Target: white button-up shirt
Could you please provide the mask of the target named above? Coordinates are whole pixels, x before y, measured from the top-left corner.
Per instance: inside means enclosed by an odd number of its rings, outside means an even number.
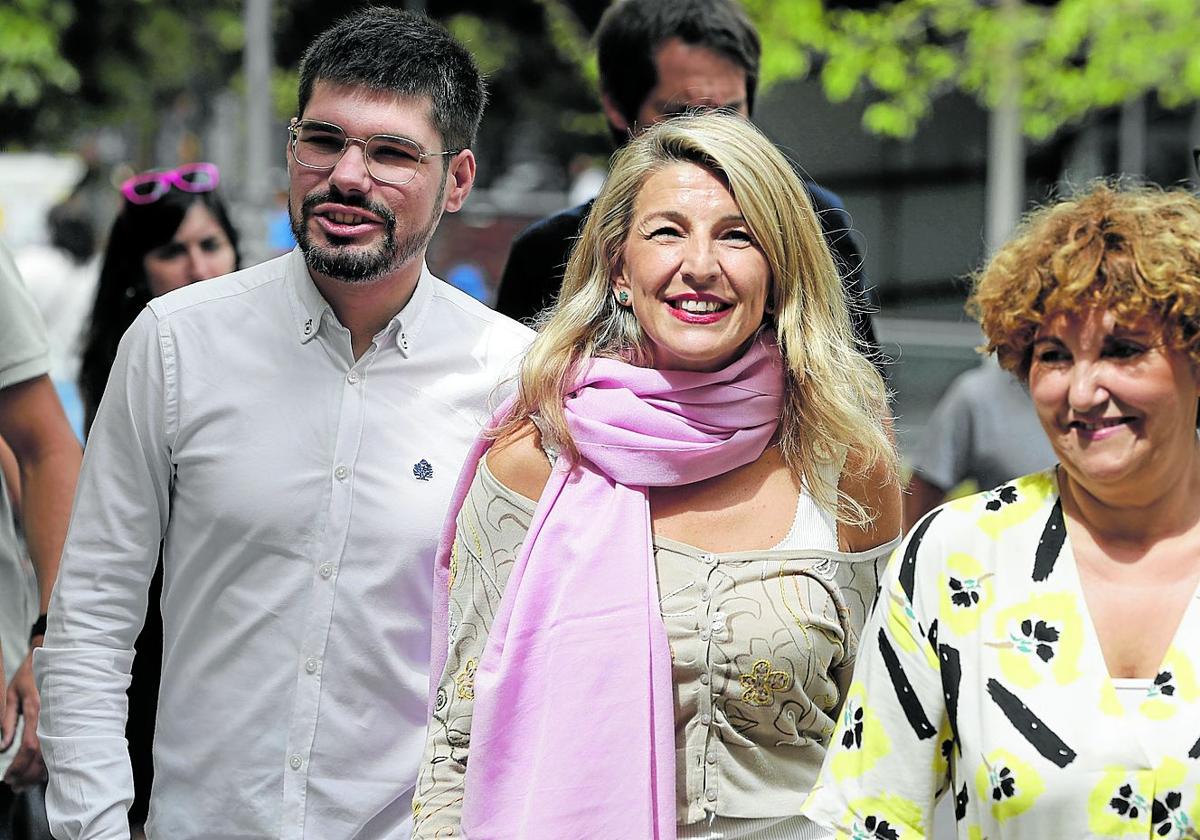
[[[128,838],[126,810],[134,792],[124,736],[129,667],[146,606],[148,584],[163,543],[164,656],[154,752],[156,774],[147,831],[154,838],[403,838],[410,832],[410,801],[425,731],[433,554],[446,507],[464,456],[504,378],[533,334],[424,272],[411,300],[355,362],[348,333],[315,288],[299,251],[243,272],[194,285],[151,302],[125,336],[90,437],[46,638],[36,659],[43,704],[39,732],[51,776],[48,804],[53,829],[59,838]]]

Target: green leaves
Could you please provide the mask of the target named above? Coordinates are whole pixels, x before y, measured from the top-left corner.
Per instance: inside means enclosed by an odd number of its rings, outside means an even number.
[[[7,102],[23,106],[33,105],[50,88],[71,92],[78,87],[79,77],[74,67],[61,56],[60,42],[62,34],[73,18],[72,5],[64,0],[7,0],[0,8],[0,103]]]
[[[763,85],[801,75],[816,66],[827,97],[835,103],[862,96],[867,101],[862,122],[873,133],[899,137],[910,137],[938,97],[955,89],[973,95],[985,106],[994,107],[1014,84],[1026,135],[1040,139],[1097,108],[1111,107],[1152,92],[1169,108],[1200,100],[1200,5],[1193,0],[1062,0],[1053,6],[1035,5],[1019,0],[900,0],[874,10],[826,9],[816,0],[746,0],[745,4],[763,36]]]

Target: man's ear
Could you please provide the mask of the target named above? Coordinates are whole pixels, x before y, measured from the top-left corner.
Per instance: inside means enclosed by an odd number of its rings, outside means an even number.
[[[609,95],[601,92],[601,102],[603,111],[607,120],[617,133],[629,133],[631,128],[621,111]]]
[[[452,157],[448,166],[447,175],[449,182],[445,195],[444,208],[447,212],[456,212],[461,208],[472,188],[476,173],[476,163],[473,153],[470,149],[464,149]]]

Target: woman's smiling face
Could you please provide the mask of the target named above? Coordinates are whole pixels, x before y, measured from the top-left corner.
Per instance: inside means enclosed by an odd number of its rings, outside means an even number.
[[[654,368],[713,372],[727,366],[744,352],[762,324],[771,282],[771,268],[724,180],[703,166],[683,162],[667,165],[647,178],[635,200],[631,226],[612,283],[620,301],[623,292],[650,344]]]
[[[1029,378],[1030,393],[1043,426],[1066,472],[1093,496],[1138,498],[1163,482],[1173,469],[1190,464],[1196,445],[1197,400],[1200,395],[1196,373],[1187,354],[1164,347],[1162,323],[1148,316],[1128,326],[1119,325],[1110,312],[1094,307],[1075,313],[1060,313],[1049,317],[1039,330],[1033,347]]]

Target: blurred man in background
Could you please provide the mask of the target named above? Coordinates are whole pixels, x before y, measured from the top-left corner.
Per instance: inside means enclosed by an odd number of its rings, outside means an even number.
[[[750,118],[757,86],[761,48],[758,33],[737,0],[618,0],[604,13],[596,33],[601,105],[617,145],[654,123],[692,108],[726,109]],[[569,252],[592,206],[590,201],[534,223],[515,238],[499,287],[496,309],[512,318],[529,319],[551,302],[560,289]],[[839,197],[810,180],[803,178],[844,281],[855,331],[867,353],[878,351],[870,313],[872,307],[860,251],[851,234],[851,222]]]
[[[1016,377],[990,359],[956,377],[937,405],[925,428],[919,445],[912,455],[912,474],[904,499],[904,530],[909,532],[921,517],[945,500],[948,493],[969,479],[979,491],[994,489],[1012,479],[1044,469],[1056,463],[1056,457],[1044,433],[1026,389]]]

